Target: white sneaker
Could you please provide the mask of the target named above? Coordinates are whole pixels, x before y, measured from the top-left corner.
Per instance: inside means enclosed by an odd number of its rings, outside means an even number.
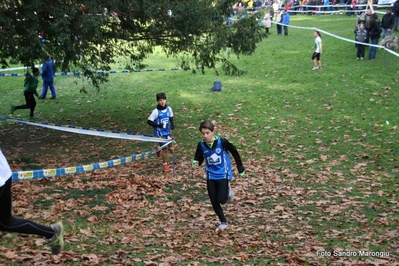
[[[231,203],[233,201],[234,197],[234,193],[231,188],[230,186],[230,182],[228,185],[228,198],[226,202],[227,203]]]
[[[317,66],[315,66],[311,69],[314,70],[318,70],[320,68]]]
[[[218,235],[220,233],[227,229],[228,225],[227,223],[222,223],[215,229],[217,230],[215,230]]]

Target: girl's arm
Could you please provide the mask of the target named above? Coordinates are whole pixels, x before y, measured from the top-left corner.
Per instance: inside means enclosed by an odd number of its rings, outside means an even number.
[[[318,43],[319,45],[319,53],[322,54],[322,42],[319,41]]]

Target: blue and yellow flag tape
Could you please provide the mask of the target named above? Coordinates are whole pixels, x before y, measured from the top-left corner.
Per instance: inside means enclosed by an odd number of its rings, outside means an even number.
[[[147,158],[171,144],[175,140],[170,140],[165,144],[156,149],[149,150],[141,153],[135,154],[129,156],[111,160],[103,162],[71,167],[61,168],[47,169],[27,171],[20,171],[12,173],[12,181],[30,180],[35,179],[52,177],[64,175],[69,174],[73,174],[86,172],[90,172],[94,170],[107,168],[132,162]]]
[[[101,75],[108,74],[130,73],[135,73],[156,72],[164,72],[169,70],[164,68],[160,68],[158,69],[148,69],[142,70],[138,69],[130,71],[131,70],[123,70],[119,71],[115,70],[105,71],[96,71],[96,73]],[[4,71],[8,71],[8,69],[6,69],[0,71],[0,77],[22,77],[26,76],[26,73],[12,73],[8,74],[3,72]],[[79,76],[84,73],[83,72],[77,71],[75,72],[59,72],[55,73],[55,76]],[[173,68],[169,69],[172,71],[185,70],[183,71],[194,70],[198,70],[202,69],[198,67],[196,68]],[[20,68],[15,68],[12,70],[24,69],[26,68],[22,67]]]

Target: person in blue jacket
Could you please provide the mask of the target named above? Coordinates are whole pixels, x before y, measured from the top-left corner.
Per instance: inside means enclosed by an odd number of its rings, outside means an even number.
[[[45,61],[42,66],[42,72],[41,74],[43,82],[42,92],[39,98],[41,99],[45,99],[47,94],[49,87],[52,95],[53,96],[49,99],[56,99],[56,93],[54,85],[55,68],[53,63],[49,56],[45,57]]]
[[[200,166],[205,160],[206,168],[205,166],[208,193],[212,206],[220,221],[220,225],[216,229],[216,233],[220,233],[227,229],[228,224],[221,205],[232,201],[234,195],[231,189],[229,182],[233,178],[232,174],[232,166],[229,154],[230,152],[233,157],[241,177],[246,173],[240,156],[234,145],[230,143],[227,139],[214,135],[214,125],[211,121],[206,120],[200,123],[199,130],[204,138],[198,143],[192,166],[194,168]]]
[[[286,11],[288,10],[284,10],[284,12],[282,16],[282,21],[284,32],[284,36],[288,36],[288,27],[290,20],[290,16],[288,12]]]

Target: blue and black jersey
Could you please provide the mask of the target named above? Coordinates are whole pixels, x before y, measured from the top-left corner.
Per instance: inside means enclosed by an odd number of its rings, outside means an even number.
[[[166,136],[170,135],[171,130],[170,129],[171,125],[170,127],[170,107],[166,107],[166,112],[161,111],[163,110],[158,110],[158,118],[153,123],[165,125],[161,128],[159,127],[154,127],[154,136],[159,137]]]
[[[206,165],[206,169],[207,179],[218,180],[228,178],[230,181],[232,178],[232,166],[229,154],[230,152],[233,157],[236,163],[239,174],[245,170],[242,163],[241,158],[236,148],[228,141],[224,138],[219,137],[215,137],[214,143],[210,146],[202,140],[198,143],[197,148],[194,159],[201,165],[205,159]]]

